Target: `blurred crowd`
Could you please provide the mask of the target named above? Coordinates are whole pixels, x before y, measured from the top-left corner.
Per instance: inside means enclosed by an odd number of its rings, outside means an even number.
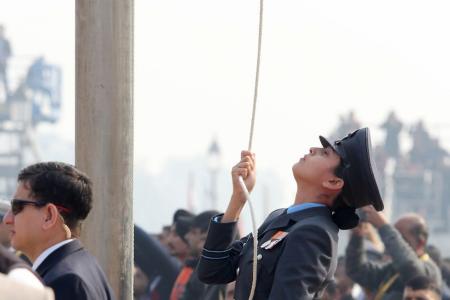
[[[322,297],[325,300],[344,300],[419,299],[427,300],[450,299],[450,254],[441,252],[438,248],[428,243],[429,233],[426,221],[421,215],[409,213],[402,216],[392,224],[388,223],[382,213],[368,207],[360,211],[361,221],[359,226],[351,230],[350,237],[345,253],[339,257],[334,279],[327,287]],[[174,213],[172,223],[163,227],[159,234],[147,234],[137,226],[135,232],[135,252],[134,293],[135,299],[143,300],[166,299],[233,299],[234,282],[224,285],[208,285],[199,281],[196,272],[196,264],[200,258],[211,218],[220,213],[216,211],[205,211],[196,215],[184,209],[179,209]]]
[[[210,221],[219,212],[211,210],[202,212],[196,215],[186,210],[180,209],[174,213],[172,223],[163,227],[161,233],[152,235],[146,233],[139,227],[135,225],[135,256],[134,279],[134,297],[139,300],[168,299],[172,300],[183,299],[232,299],[233,294],[231,285],[227,289],[227,285],[208,285],[201,282],[197,276],[196,267],[201,255],[206,238]]]

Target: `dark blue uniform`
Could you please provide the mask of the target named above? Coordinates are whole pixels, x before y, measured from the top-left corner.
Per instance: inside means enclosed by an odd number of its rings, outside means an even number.
[[[271,299],[275,300],[304,299],[318,299],[327,285],[332,279],[337,263],[338,226],[333,222],[329,208],[323,206],[310,208],[288,214],[285,210],[277,210],[270,214],[258,231],[258,274],[255,295],[254,299]],[[253,242],[251,235],[235,242],[236,223],[220,223],[212,220],[204,250],[198,266],[199,279],[208,284],[227,283],[236,280],[235,300],[247,300],[249,296],[252,282]],[[277,243],[269,243],[277,235],[285,237]]]

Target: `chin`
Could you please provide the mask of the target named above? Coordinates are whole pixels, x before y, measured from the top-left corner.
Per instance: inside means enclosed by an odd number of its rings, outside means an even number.
[[[23,252],[20,246],[20,243],[17,243],[13,238],[10,242],[11,247],[15,249],[16,250],[22,251]]]
[[[294,178],[297,182],[299,182],[301,177],[301,169],[299,165],[299,163],[297,163],[293,165],[292,170],[292,174]]]

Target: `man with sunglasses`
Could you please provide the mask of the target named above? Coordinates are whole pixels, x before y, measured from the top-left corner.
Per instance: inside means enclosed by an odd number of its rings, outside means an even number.
[[[10,243],[10,235],[8,227],[3,223],[3,219],[6,214],[11,208],[11,206],[9,202],[5,200],[0,200],[0,277],[2,282],[0,286],[4,283],[9,283],[8,279],[11,279],[17,282],[23,283],[34,288],[43,289],[44,287],[40,279],[29,267],[28,262],[24,261],[13,252]],[[3,298],[5,290],[0,289]],[[11,291],[8,287],[6,290]]]
[[[90,179],[84,174],[71,165],[58,162],[48,162],[31,165],[25,168],[18,174],[18,185],[11,203],[11,209],[4,217],[5,224],[9,227],[11,234],[11,244],[14,248],[23,252],[30,259],[33,264],[32,268],[41,276],[45,284],[51,287],[54,291],[56,299],[114,299],[112,290],[95,258],[85,250],[78,239],[81,223],[88,215],[92,206],[92,192]]]

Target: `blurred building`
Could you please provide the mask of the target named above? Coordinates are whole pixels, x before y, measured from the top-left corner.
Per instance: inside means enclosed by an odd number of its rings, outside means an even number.
[[[39,154],[35,143],[34,132],[37,125],[44,122],[55,123],[59,118],[61,106],[61,71],[59,67],[46,62],[42,56],[32,60],[13,57],[9,58],[8,68],[6,74],[9,84],[8,93],[0,93],[0,198],[7,199],[11,196],[15,189],[17,173],[26,165],[39,160]]]
[[[374,154],[379,175],[379,185],[385,204],[385,213],[392,222],[405,213],[412,212],[418,213],[425,217],[429,225],[431,242],[438,246],[443,252],[450,253],[450,244],[448,240],[450,236],[450,155],[440,144],[439,139],[435,138],[432,132],[428,131],[423,121],[405,127],[393,112],[389,112],[386,121],[379,126],[385,133],[385,141],[373,146]],[[401,150],[399,137],[402,132],[407,135],[411,142],[411,148]]]
[[[429,132],[422,120],[411,126],[405,126],[397,118],[394,112],[390,112],[385,122],[379,127],[385,132],[385,139],[378,144],[373,145],[374,156],[378,170],[379,186],[385,206],[384,212],[390,221],[394,221],[405,213],[414,212],[418,213],[426,219],[430,229],[430,243],[434,244],[444,253],[450,253],[450,245],[448,241],[450,237],[450,156],[446,150],[440,146],[440,141]],[[411,141],[411,149],[401,149],[399,137],[401,133],[408,135]],[[337,130],[343,127],[342,116]]]

